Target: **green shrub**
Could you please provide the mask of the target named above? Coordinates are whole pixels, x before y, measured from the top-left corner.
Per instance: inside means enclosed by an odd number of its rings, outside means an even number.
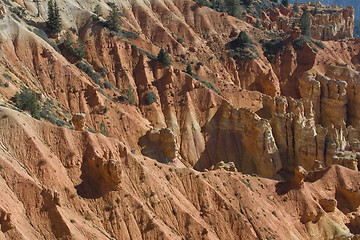
[[[178,37],[177,40],[180,44],[184,44],[184,39],[180,37]]]
[[[104,76],[105,77],[106,76],[108,72],[106,68],[102,66],[100,66],[99,69],[101,72],[103,77]]]
[[[129,84],[129,86],[127,90],[126,96],[128,100],[129,103],[131,104],[135,104],[135,99],[134,90],[131,84]]]
[[[40,120],[40,106],[38,102],[37,95],[32,89],[25,87],[23,87],[20,93],[16,92],[14,99],[16,106],[17,107],[22,110],[30,112],[31,116],[35,118]]]
[[[94,11],[93,11],[97,18],[98,20],[102,15],[102,13],[101,8],[99,4],[98,4],[94,7]]]
[[[145,101],[147,105],[149,105],[157,101],[157,95],[152,91],[150,91],[146,93],[145,97]]]
[[[293,6],[293,10],[295,13],[299,13],[299,6],[298,2],[295,2]]]
[[[102,90],[104,89],[98,89],[95,91],[98,91],[100,93],[109,100],[112,101],[114,100],[107,94]],[[106,112],[107,111],[106,108],[108,107],[105,107]]]
[[[303,49],[305,41],[306,42],[310,42],[311,44],[311,40],[308,36],[304,36],[304,35],[296,39],[294,39],[292,43],[294,47],[296,50],[301,49]]]
[[[11,80],[11,76],[6,73],[1,74],[3,75],[3,77],[9,81]]]
[[[61,53],[61,52],[57,45],[55,44],[51,41],[50,40],[46,34],[42,29],[35,28],[34,27],[33,32],[40,37],[56,50],[57,52]]]
[[[192,68],[189,62],[188,61],[186,68],[186,73],[192,76],[193,76]]]
[[[219,95],[221,95],[219,91],[214,87],[212,83],[208,81],[198,80],[199,81],[205,85],[205,86],[213,91]]]
[[[312,12],[313,17],[314,16],[318,14],[319,12],[319,10],[317,6],[316,6]]]
[[[136,32],[130,31],[124,30],[126,29],[121,29],[118,33],[117,35],[120,37],[125,38],[131,39],[135,39],[139,38],[139,36]]]
[[[70,33],[68,32],[64,41],[64,45],[70,54],[74,55],[77,59],[77,60],[81,60],[86,57],[85,47],[83,42],[82,42],[80,38],[78,38],[77,42],[74,44],[71,37]]]
[[[108,89],[113,89],[113,85],[107,80],[105,80],[104,83],[104,87]]]
[[[326,48],[324,47],[326,47],[324,43],[320,41],[316,41],[314,42],[319,48],[324,49]]]
[[[79,61],[76,65],[79,69],[85,72],[96,84],[102,88],[104,87],[104,86],[100,79],[102,78],[101,74],[95,71],[93,67],[85,60],[81,60],[83,61]]]
[[[239,48],[237,47],[243,48],[247,46],[247,45],[252,43],[252,41],[248,35],[245,31],[241,31],[238,36],[237,39],[234,40],[230,43],[232,48]]]
[[[260,20],[258,19],[257,19],[254,25],[256,28],[262,29],[263,27]]]
[[[40,114],[41,118],[45,119],[54,124],[60,127],[67,126],[67,127],[71,127],[71,124],[70,124],[55,114],[54,108],[55,106],[53,102],[51,100],[47,99],[45,104],[41,109]]]
[[[100,127],[100,131],[104,136],[108,136],[108,131],[104,123],[102,122],[101,121]]]
[[[245,31],[241,31],[236,39],[230,42],[231,51],[230,52],[230,57],[237,58],[246,59],[244,58],[252,59],[256,59],[258,55],[258,53],[256,50],[254,42],[250,38]]]
[[[163,51],[165,50],[161,48],[158,54],[157,59],[166,66],[170,66],[171,64],[171,60],[167,52]]]
[[[264,52],[265,57],[267,58],[269,62],[273,62],[274,59],[277,53],[285,48],[285,44],[282,38],[275,38],[274,39],[262,41],[262,48]]]
[[[25,14],[25,10],[27,9],[20,7],[22,6],[17,6],[19,7],[10,7],[9,10],[17,15],[18,17],[23,18]]]

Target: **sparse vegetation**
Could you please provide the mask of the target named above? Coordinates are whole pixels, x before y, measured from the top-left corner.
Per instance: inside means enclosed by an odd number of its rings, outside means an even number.
[[[81,60],[83,61],[79,61],[76,65],[79,69],[85,72],[99,87],[103,88],[104,86],[100,79],[102,78],[101,74],[95,71],[93,67],[85,60]]]
[[[101,122],[100,127],[100,131],[104,136],[108,136],[108,131],[104,123],[105,122]]]
[[[317,44],[315,45],[322,49],[325,49],[326,46],[325,45],[322,41],[316,41],[313,43]]]
[[[129,85],[126,93],[126,97],[128,101],[130,104],[134,104],[136,103],[135,100],[134,89],[130,83]]]
[[[104,83],[104,87],[107,89],[113,89],[114,88],[112,84],[107,80],[105,78]]]
[[[276,211],[272,211],[272,214],[276,217],[278,217]]]
[[[206,0],[194,0],[198,5],[203,6],[207,6],[208,7],[212,5]]]
[[[31,89],[26,87],[23,87],[20,93],[18,91],[15,95],[14,98],[13,98],[17,108],[18,108],[25,111],[29,111],[32,117],[36,118],[36,119],[40,120],[40,106],[37,98],[37,94]]]
[[[68,32],[64,41],[64,45],[68,52],[74,56],[75,56],[77,60],[81,60],[86,57],[86,53],[84,44],[79,37],[77,41],[74,45],[72,38],[69,32]]]
[[[192,68],[189,62],[188,62],[186,67],[186,71],[185,72],[190,75],[193,76]]]
[[[143,183],[145,181],[146,177],[143,173],[140,177],[140,182]]]
[[[43,30],[38,28],[34,28],[33,31],[34,33],[40,37],[56,50],[57,52],[61,53],[61,52],[57,45],[55,44],[51,41],[50,40],[47,35]]]
[[[84,215],[85,220],[90,221],[92,220],[92,217],[90,213],[88,211],[85,216]]]
[[[135,39],[139,38],[139,36],[136,32],[130,31],[124,29],[120,29],[122,30],[119,30],[118,34],[116,35],[122,38]]]
[[[248,187],[250,188],[250,190],[254,192],[254,190],[252,188],[251,184],[242,179],[240,181]]]
[[[44,159],[43,159],[39,161],[39,165],[41,166],[46,164],[48,162]]]
[[[108,204],[104,207],[105,211],[110,211],[114,209],[116,207],[112,204]]]
[[[16,6],[18,7],[10,7],[9,10],[18,16],[18,17],[23,18],[25,14],[25,11],[26,9],[20,6]]]
[[[167,181],[170,181],[171,177],[171,176],[167,174],[166,177]]]
[[[54,124],[60,127],[66,126],[70,127],[71,125],[55,114],[54,108],[54,104],[51,101],[47,100],[45,105],[41,108],[40,114],[41,118],[45,119]]]

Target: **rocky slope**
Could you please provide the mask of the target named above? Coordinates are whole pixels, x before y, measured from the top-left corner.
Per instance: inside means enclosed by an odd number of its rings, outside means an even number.
[[[358,216],[356,210],[360,204],[359,187],[359,173],[341,166],[333,166],[325,170],[309,173],[299,169],[294,181],[282,182],[226,171],[222,169],[201,173],[188,168],[174,168],[138,154],[132,154],[123,143],[113,138],[108,138],[99,133],[95,134],[81,131],[75,131],[40,122],[13,110],[1,106],[0,111],[1,123],[0,127],[1,141],[1,187],[4,194],[1,195],[1,230],[0,235],[2,239],[182,239],[246,239],[307,239],[310,232],[313,239],[331,239],[342,236],[350,236],[358,231]]]
[[[58,1],[64,29],[56,38],[49,39],[41,28],[46,17],[46,2],[35,3],[31,1],[4,2],[0,19],[0,70],[2,74],[0,88],[1,115],[0,136],[2,189],[7,193],[0,202],[2,238],[9,239],[212,239],[333,239],[346,236],[350,240],[358,231],[358,163],[360,136],[358,103],[360,46],[358,40],[352,38],[354,8],[336,9],[320,8],[320,14],[312,17],[314,41],[300,38],[300,29],[289,27],[300,18],[282,6],[262,13],[261,23],[266,30],[253,27],[256,19],[248,14],[241,20],[190,1],[129,1],[114,1],[123,12],[121,33],[110,32],[92,13],[96,4],[91,1]],[[10,109],[17,109],[11,98],[25,85],[36,91],[41,107],[42,122]],[[231,43],[243,29],[254,42],[251,50],[254,57],[232,56]],[[69,36],[75,44],[80,38],[84,43],[87,57],[79,62],[66,47]],[[168,68],[155,58],[161,47],[171,55],[172,65]],[[105,17],[111,7],[100,0],[101,11]],[[263,47],[269,40],[278,41],[269,48]],[[184,73],[188,62],[194,74]],[[240,172],[226,172],[224,168]]]

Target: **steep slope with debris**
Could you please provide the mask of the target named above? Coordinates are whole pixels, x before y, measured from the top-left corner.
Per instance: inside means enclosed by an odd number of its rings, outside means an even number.
[[[358,233],[357,173],[360,148],[360,133],[358,104],[360,40],[352,39],[354,12],[352,7],[332,9],[319,5],[319,15],[311,15],[313,39],[303,37],[297,25],[302,13],[280,6],[263,11],[259,20],[247,13],[242,20],[191,1],[114,1],[122,11],[120,32],[109,31],[104,18],[93,14],[96,4],[90,1],[58,1],[64,30],[50,39],[43,30],[47,12],[46,3],[29,1],[5,2],[0,15],[0,57],[1,149],[2,182],[7,194],[0,204],[2,237],[10,239],[78,239],[85,238],[108,239],[175,239],[179,238],[208,239],[242,238],[265,239],[329,239]],[[15,96],[24,86],[33,90],[40,105],[40,122],[10,109],[20,110]],[[171,66],[163,65],[156,56],[161,48],[168,52],[172,61]],[[250,39],[245,46],[234,46],[241,31],[246,31]],[[99,0],[100,12],[106,17],[111,5]],[[305,181],[287,182],[293,175],[303,173]],[[76,55],[82,45],[83,41],[86,57]],[[233,173],[227,172],[223,168],[241,171]],[[257,19],[262,26],[254,27]],[[257,174],[258,178],[243,174]],[[306,5],[310,11],[314,5]],[[306,169],[300,172],[299,165]]]

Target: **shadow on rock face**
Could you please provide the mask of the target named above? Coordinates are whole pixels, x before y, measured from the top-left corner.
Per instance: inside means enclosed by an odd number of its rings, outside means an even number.
[[[89,146],[85,153],[83,158],[83,162],[81,168],[82,173],[80,178],[82,179],[82,183],[76,186],[77,191],[78,195],[84,198],[92,199],[96,199],[102,197],[108,192],[118,190],[119,185],[121,180],[121,164],[119,160],[109,159],[99,156],[92,146]]]

